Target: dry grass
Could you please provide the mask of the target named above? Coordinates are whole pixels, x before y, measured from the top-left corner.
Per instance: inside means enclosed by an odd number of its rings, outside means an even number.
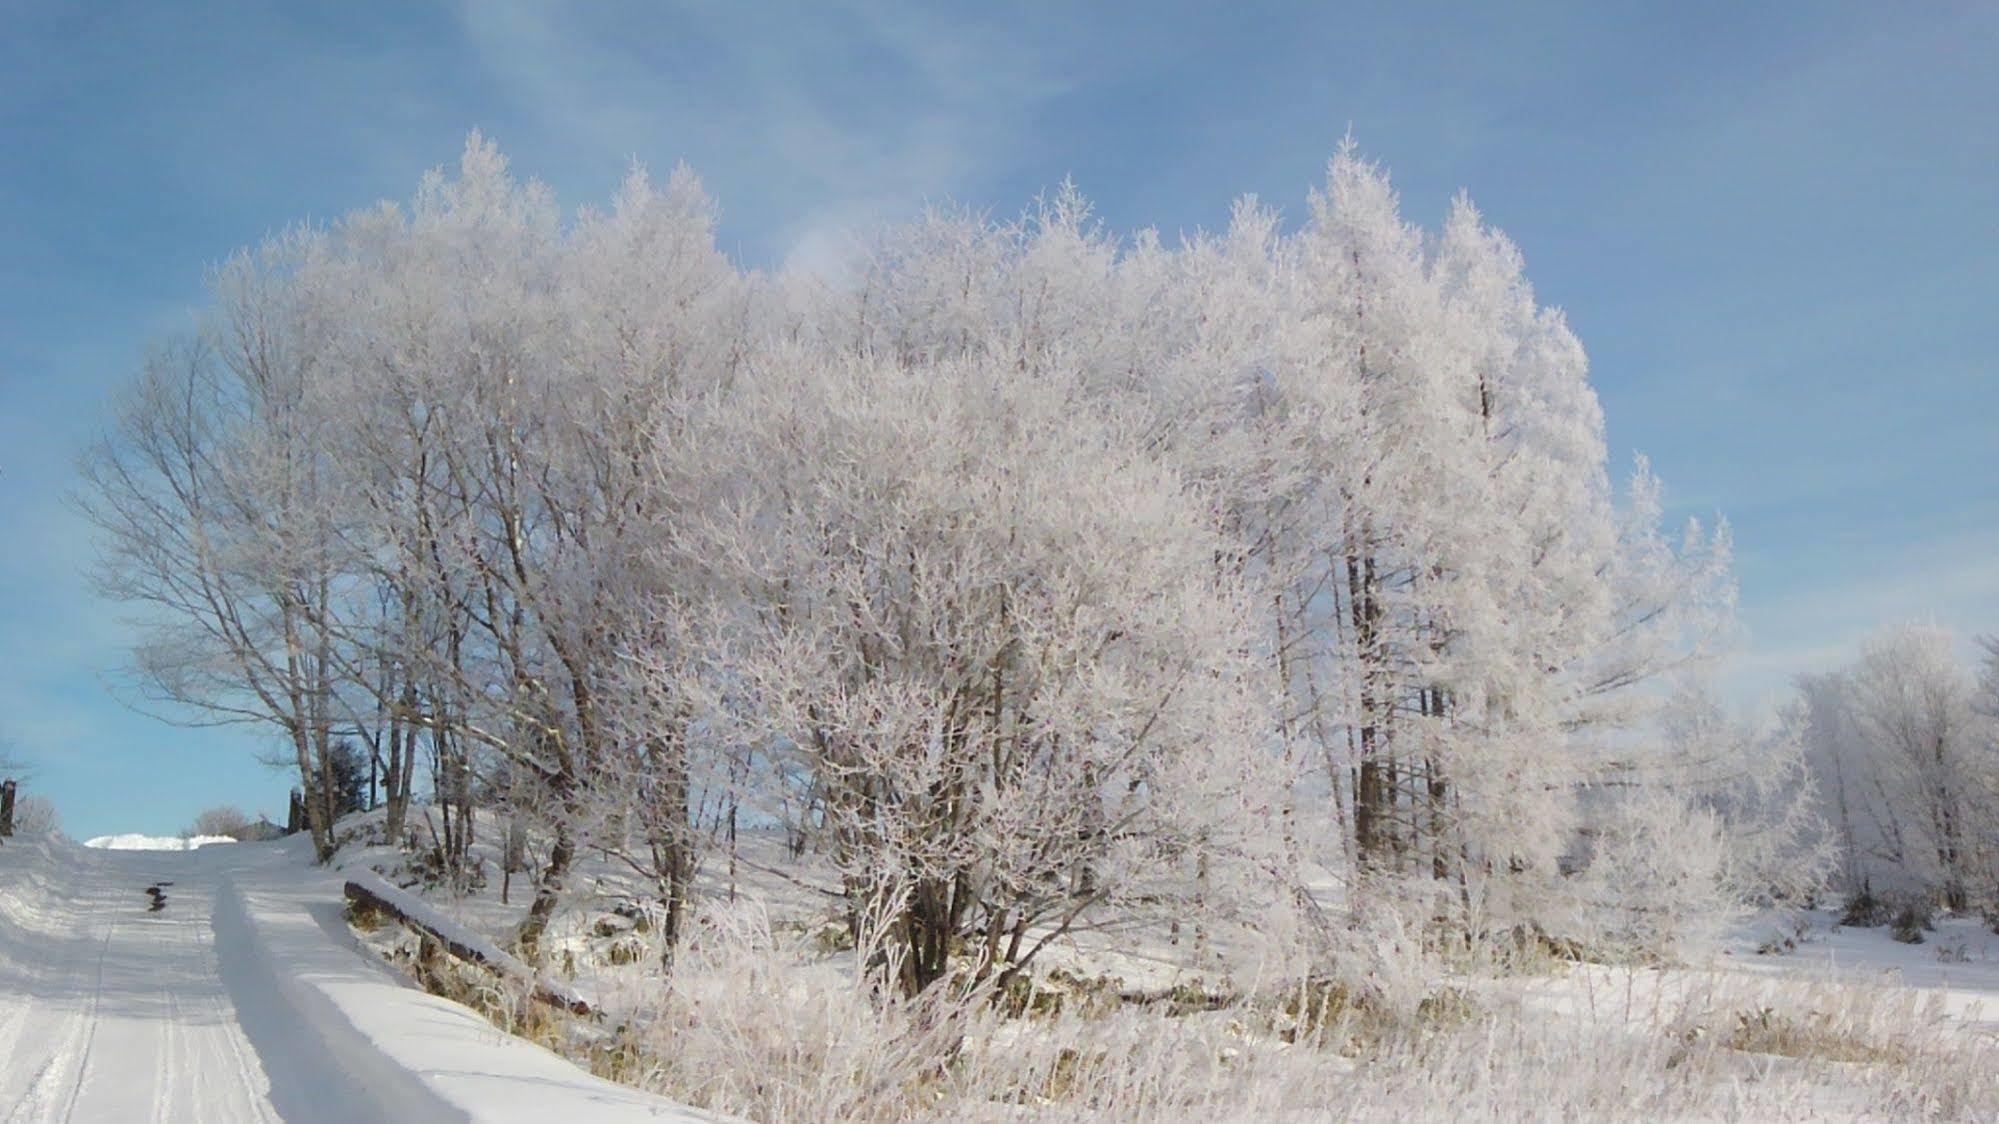
[[[669,986],[638,996],[614,1025],[573,1021],[448,965],[417,973],[425,984],[610,1079],[755,1121],[1057,1120],[1061,1121],[1758,1119],[1999,1119],[1999,1051],[1914,993],[1899,989],[1630,968],[1593,970],[1624,981],[1556,1011],[1521,1000],[1518,976],[1431,986],[1417,1001],[1390,1003],[1352,985],[1322,981],[1246,998],[1209,994],[1132,997],[1108,978],[1049,973],[1008,997],[935,993],[912,1001],[872,991],[853,952],[825,954],[806,930],[776,935],[753,909],[702,918]],[[1574,998],[1585,975],[1537,977],[1524,983]]]
[[[1734,1026],[1721,1042],[1728,1049],[1800,1059],[1862,1064],[1902,1064],[1908,1060],[1907,1048],[1895,1043],[1869,1041],[1839,1026],[1833,1017],[1823,1012],[1810,1012],[1802,1016],[1780,1013],[1768,1007],[1736,1013]]]

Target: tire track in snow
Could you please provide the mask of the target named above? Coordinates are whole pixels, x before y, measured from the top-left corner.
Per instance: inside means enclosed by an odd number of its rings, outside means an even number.
[[[35,1015],[38,1001],[31,991],[22,991],[12,1009],[12,1016],[4,1025],[0,1025],[0,1060],[16,1057],[27,1027]]]
[[[142,1124],[149,1119],[213,1124],[492,1119],[696,1119],[676,1106],[598,1081],[553,1056],[500,1034],[475,1016],[402,986],[384,968],[358,954],[339,914],[338,883],[281,851],[161,858],[65,850],[44,852],[33,866],[0,860],[0,875],[40,867],[50,876],[31,888],[24,879],[0,887],[0,995],[0,1124]],[[162,866],[182,884],[166,914],[148,914],[139,891]]]
[[[89,1075],[101,1011],[105,981],[105,971],[112,939],[117,930],[117,917],[114,911],[105,914],[102,938],[99,942],[94,984],[90,994],[87,1012],[81,1018],[80,1031],[81,1047],[69,1053],[76,1071],[61,1117],[65,1121],[72,1119]],[[102,892],[91,897],[103,900]]]
[[[42,1041],[46,1054],[21,1085],[20,1099],[9,1108],[4,1124],[15,1124],[35,1118],[31,1114],[38,1106],[45,1107],[49,1102],[49,1093],[61,1078],[61,1051],[50,1047],[51,1038],[45,1036]],[[10,1071],[19,1072],[26,1030],[35,1011],[35,999],[28,995],[21,1008],[22,1013],[16,1024],[16,1032],[3,1057],[8,1061]],[[60,1037],[66,1041],[69,1037],[69,1023],[67,1019],[61,1024],[64,1033]],[[38,972],[36,984],[43,984]]]
[[[184,1033],[184,1016],[177,986],[164,986],[162,990],[166,1012],[159,1049],[156,1054],[154,1088],[150,1119],[156,1124],[163,1124],[173,1103],[178,1080],[174,1060],[183,1047]],[[163,950],[162,962],[170,962],[172,941],[168,933],[178,934],[182,922],[174,921],[156,926],[163,930],[154,943]]]
[[[61,1063],[63,1055],[58,1051],[50,1054],[30,1078],[21,1099],[6,1118],[6,1124],[35,1120],[34,1109],[48,1107],[52,1102],[52,1093],[62,1079]],[[54,1117],[43,1114],[40,1119],[48,1120]]]

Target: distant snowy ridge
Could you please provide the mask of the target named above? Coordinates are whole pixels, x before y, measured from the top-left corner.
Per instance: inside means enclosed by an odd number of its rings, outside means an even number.
[[[197,835],[183,838],[178,836],[157,836],[129,833],[100,836],[85,841],[84,846],[97,849],[139,851],[178,851],[191,850],[210,845],[236,843],[235,839],[229,836]]]

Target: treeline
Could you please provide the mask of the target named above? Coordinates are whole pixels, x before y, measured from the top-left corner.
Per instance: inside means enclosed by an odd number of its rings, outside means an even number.
[[[278,236],[221,267],[202,329],[161,345],[88,462],[89,506],[105,534],[107,591],[150,608],[135,668],[156,695],[278,729],[300,774],[320,855],[331,853],[336,742],[354,737],[383,763],[388,831],[401,833],[419,770],[465,815],[476,796],[535,824],[551,844],[520,939],[530,955],[584,847],[615,853],[656,881],[672,937],[718,831],[778,822],[836,863],[853,920],[895,933],[894,973],[914,992],[968,960],[978,973],[1017,971],[1053,933],[1112,909],[1212,918],[1293,912],[1316,955],[1330,955],[1357,912],[1390,902],[1466,942],[1536,931],[1665,945],[1734,902],[1808,885],[1815,860],[1795,744],[1738,730],[1694,696],[1661,723],[1659,706],[1726,633],[1733,602],[1726,533],[1661,528],[1659,488],[1644,466],[1615,490],[1583,350],[1559,313],[1536,302],[1517,250],[1461,197],[1434,233],[1408,224],[1383,171],[1344,148],[1295,230],[1249,199],[1219,235],[1111,237],[1067,186],[1013,221],[941,211],[884,232],[834,279],[742,270],[715,248],[715,208],[684,170],[659,185],[634,172],[608,210],[566,215],[475,135],[454,175],[430,174],[413,200]]]
[[[1916,909],[1982,910],[1999,919],[1999,638],[1983,639],[1981,662],[1966,660],[1954,635],[1933,625],[1907,625],[1873,636],[1850,666],[1800,680],[1800,708],[1808,724],[1812,763],[1840,853],[1838,873],[1842,889],[1868,902]]]

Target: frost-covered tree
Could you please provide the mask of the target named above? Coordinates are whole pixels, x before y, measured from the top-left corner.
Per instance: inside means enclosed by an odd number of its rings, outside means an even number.
[[[1078,409],[1068,372],[970,358],[917,366],[779,351],[754,370],[710,439],[722,502],[690,545],[735,590],[713,661],[736,736],[799,764],[793,775],[818,788],[826,834],[856,915],[892,918],[893,969],[911,993],[943,978],[962,955],[979,975],[1016,972],[1090,911],[1148,892],[1170,894],[1254,850],[1268,790],[1250,784],[1267,758],[1265,720],[1238,588],[1216,564],[1232,547],[1173,474]]]
[[[1285,829],[1301,859],[1315,834],[1336,843],[1314,857],[1383,878],[1431,877],[1469,928],[1535,912],[1559,886],[1558,858],[1588,826],[1576,795],[1589,786],[1668,786],[1693,799],[1655,739],[1641,762],[1629,730],[1648,716],[1647,686],[1709,652],[1731,609],[1725,536],[1692,531],[1676,541],[1659,532],[1658,487],[1642,464],[1621,511],[1607,482],[1601,421],[1581,348],[1558,314],[1536,303],[1516,249],[1461,199],[1437,237],[1406,223],[1386,174],[1347,146],[1332,162],[1303,227],[1288,235],[1273,212],[1244,199],[1226,231],[1169,247],[1147,233],[1121,246],[1092,222],[1087,204],[1068,186],[1011,224],[960,213],[933,214],[884,238],[852,303],[825,333],[836,342],[913,361],[975,354],[1025,370],[1053,355],[1073,370],[1096,412],[1126,426],[1211,496],[1236,547],[1232,563],[1251,588],[1261,654],[1282,698],[1269,723],[1293,787]]]
[[[453,178],[430,177],[409,211],[362,214],[339,229],[360,317],[345,340],[354,419],[346,431],[374,523],[369,557],[396,610],[380,617],[373,644],[399,669],[387,701],[408,728],[421,730],[456,793],[471,792],[477,758],[491,754],[555,839],[520,940],[530,951],[557,902],[575,854],[631,792],[647,792],[646,816],[672,916],[677,917],[693,872],[682,739],[665,725],[634,733],[619,692],[620,652],[652,641],[637,605],[662,580],[651,548],[671,536],[682,504],[664,486],[680,418],[737,360],[741,279],[713,246],[713,209],[690,174],[676,173],[661,189],[635,170],[612,210],[564,225],[542,187],[515,182],[495,148],[475,136]],[[636,758],[643,783],[627,785]]]
[[[1717,816],[1727,850],[1725,890],[1731,899],[1746,906],[1802,905],[1822,888],[1835,863],[1836,839],[1806,754],[1806,717],[1792,709],[1759,722],[1732,717],[1704,683],[1682,689],[1669,702],[1663,714],[1664,740],[1697,805]]]
[[[1993,894],[1999,848],[1999,791],[1992,786],[1999,759],[1990,724],[1978,711],[1978,689],[1950,634],[1933,626],[1906,625],[1885,630],[1868,640],[1854,664],[1836,674],[1806,678],[1800,685],[1809,717],[1813,764],[1834,805],[1833,819],[1846,852],[1844,867],[1850,890],[1933,895],[1947,908],[1961,910]]]
[[[392,838],[428,770],[448,840],[470,840],[475,800],[497,801],[549,839],[520,941],[532,953],[585,847],[620,856],[655,882],[672,943],[710,831],[744,813],[776,819],[838,860],[854,916],[890,920],[905,987],[934,983],[967,948],[976,973],[1017,971],[1052,932],[1145,898],[1211,917],[1227,912],[1228,871],[1254,866],[1266,900],[1320,910],[1326,872],[1345,894],[1326,931],[1373,903],[1407,902],[1467,940],[1568,923],[1600,896],[1574,876],[1579,855],[1609,871],[1651,845],[1738,857],[1795,826],[1753,775],[1696,769],[1656,717],[1667,679],[1711,652],[1731,610],[1726,532],[1663,532],[1659,486],[1643,465],[1622,495],[1610,483],[1600,415],[1580,343],[1528,285],[1521,253],[1463,198],[1434,233],[1406,221],[1387,173],[1344,146],[1298,224],[1247,198],[1218,234],[1113,236],[1066,183],[1013,222],[945,209],[884,232],[865,259],[833,279],[752,275],[715,249],[715,209],[691,175],[631,176],[609,209],[568,215],[475,134],[455,169],[428,175],[413,198],[272,241],[224,270],[208,328],[149,369],[92,468],[92,507],[108,533],[107,587],[152,609],[140,666],[156,694],[283,731],[307,793],[330,793],[333,740],[351,736],[381,768]],[[1689,876],[1714,894],[1741,889],[1733,857]],[[1753,740],[1710,728],[1698,738],[1741,754]]]

